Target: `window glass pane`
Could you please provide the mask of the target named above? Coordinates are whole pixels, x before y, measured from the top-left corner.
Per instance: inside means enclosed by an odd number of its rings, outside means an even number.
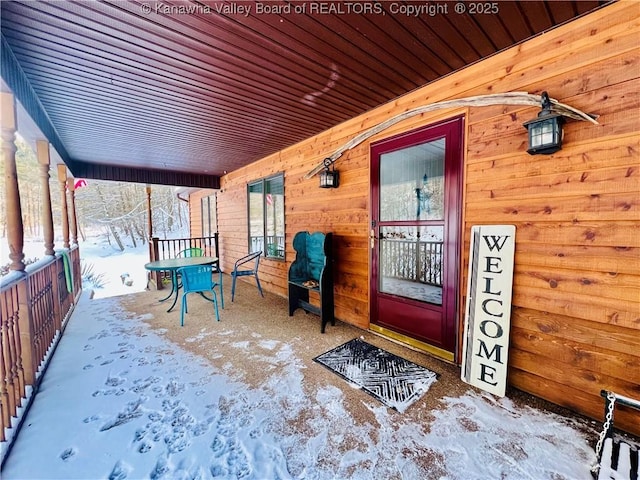
[[[209,197],[205,197],[201,199],[201,216],[202,230],[201,235],[204,237],[209,236],[210,229],[209,216]]]
[[[209,223],[209,231],[208,235],[212,236],[218,231],[217,220],[217,208],[216,206],[217,198],[215,194],[208,197],[208,201],[209,211],[208,215]]]
[[[284,175],[279,175],[248,184],[249,226],[249,252],[262,251],[265,256],[279,258],[284,258],[285,244],[284,197]]]
[[[216,231],[217,233],[216,205],[216,197],[215,194],[201,199],[202,233],[203,238],[213,236]]]
[[[442,220],[444,216],[444,168],[445,138],[432,141],[380,155],[380,221],[425,220]]]
[[[283,177],[279,176],[265,181],[265,194],[267,249],[266,247],[266,256],[284,258],[284,244],[285,240],[284,233],[284,192]]]
[[[379,291],[381,292],[439,305],[442,304],[443,267],[443,252],[444,226],[387,226],[380,228],[379,255],[380,268],[379,283]]]
[[[263,186],[263,182],[259,181],[249,185],[248,188],[249,224],[249,243],[251,251],[262,250],[264,249],[263,239],[264,233]]]

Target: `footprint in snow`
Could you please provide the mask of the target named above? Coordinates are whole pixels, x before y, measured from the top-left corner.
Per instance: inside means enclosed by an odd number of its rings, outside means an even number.
[[[243,478],[248,476],[253,472],[248,462],[247,457],[241,445],[236,442],[233,442],[230,448],[230,452],[227,458],[227,463],[230,469],[235,472],[237,478]]]
[[[166,386],[166,391],[168,395],[173,397],[177,396],[185,391],[185,384],[179,382],[172,378]]]
[[[152,439],[154,442],[158,442],[162,439],[165,430],[163,426],[161,424],[159,425],[153,425],[151,428]]]
[[[111,472],[108,477],[108,480],[125,480],[132,469],[128,465],[121,461],[118,461],[114,466]]]
[[[127,392],[126,391],[126,390],[122,388],[111,388],[113,389],[108,389],[98,390],[94,392],[93,392],[92,396],[94,397],[103,396],[109,396],[111,395],[120,396]]]
[[[157,422],[162,421],[162,420],[164,417],[164,415],[160,412],[152,412],[148,414],[148,418],[153,422]]]
[[[154,469],[150,474],[149,477],[152,480],[158,480],[165,476],[170,472],[170,468],[167,463],[167,459],[160,457],[158,460]]]
[[[145,441],[146,442],[142,442],[140,446],[138,448],[138,452],[142,454],[145,453],[146,453],[151,450],[153,446],[152,444]]]
[[[194,437],[200,436],[205,434],[209,429],[210,423],[206,422],[198,422],[194,427],[192,432]]]
[[[226,443],[224,439],[221,435],[216,435],[210,447],[215,457],[220,457],[226,450]]]
[[[75,449],[73,448],[69,448],[65,450],[60,454],[60,458],[65,462],[70,460],[77,453]]]
[[[210,466],[210,472],[213,478],[222,477],[226,477],[229,473],[227,469],[223,466],[218,464],[214,464]]]
[[[90,364],[88,364],[83,367],[83,370],[88,370],[94,368],[94,365]]]
[[[170,400],[165,399],[162,403],[162,407],[164,411],[174,410],[178,407],[180,403],[179,400],[172,401]]]
[[[99,416],[95,415],[90,416],[92,417],[87,417],[83,419],[84,424],[85,423],[90,423],[99,420]]]
[[[110,420],[101,427],[99,431],[105,431],[110,429],[124,424],[136,418],[141,416],[143,413],[141,408],[140,408],[145,399],[141,398],[136,401],[129,403],[124,411],[120,412],[116,417]]]
[[[122,385],[126,380],[122,378],[109,376],[105,382],[105,385],[113,387],[116,387]]]
[[[176,453],[182,451],[187,448],[190,444],[188,437],[187,432],[184,430],[175,429],[171,434],[165,436],[165,441],[167,448],[170,453]]]

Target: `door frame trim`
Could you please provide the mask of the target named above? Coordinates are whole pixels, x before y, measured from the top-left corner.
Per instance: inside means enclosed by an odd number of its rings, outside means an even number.
[[[447,273],[446,285],[453,289],[454,293],[452,301],[447,306],[443,305],[443,317],[451,320],[444,322],[444,327],[451,336],[452,346],[452,351],[447,350],[373,323],[372,314],[376,311],[374,295],[373,278],[374,265],[373,258],[374,253],[367,238],[370,277],[369,284],[369,330],[398,340],[434,354],[449,361],[454,361],[459,352],[460,312],[460,281],[462,277],[461,257],[461,250],[464,240],[462,231],[464,170],[466,113],[459,113],[447,118],[437,120],[433,122],[374,142],[369,145],[370,193],[370,206],[368,231],[373,228],[374,190],[373,186],[377,172],[373,171],[373,157],[371,153],[374,147],[428,130],[439,128],[449,124],[454,124],[458,134],[456,147],[460,153],[456,153],[455,164],[457,174],[452,183],[450,191],[445,193],[448,197],[448,201],[456,205],[455,218],[448,217],[447,228],[447,235],[444,242],[453,239],[455,247],[451,252],[451,258],[447,262],[452,271]],[[375,225],[376,233],[380,225]]]

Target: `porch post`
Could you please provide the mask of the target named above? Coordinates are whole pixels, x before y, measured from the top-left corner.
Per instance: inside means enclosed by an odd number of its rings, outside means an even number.
[[[152,189],[150,184],[146,184],[147,219],[149,250],[149,258],[150,262],[157,260],[157,255],[158,239],[153,237],[153,221],[152,217],[151,194]],[[163,289],[161,272],[157,271],[150,271],[148,274],[147,288],[149,288],[149,283],[153,282],[158,290]]]
[[[151,196],[151,187],[148,183],[146,186],[147,214],[148,218],[148,238],[151,245],[151,240],[153,236],[153,223],[152,219]],[[150,259],[153,260],[153,258]]]
[[[4,164],[7,227],[9,248],[10,252],[9,256],[12,262],[10,266],[11,270],[25,271],[24,256],[24,237],[21,206],[15,157],[16,150],[15,135],[17,123],[15,98],[11,92],[0,92],[1,98],[0,116],[1,120],[2,155]]]
[[[58,179],[60,184],[61,190],[61,200],[63,240],[63,246],[66,250],[70,247],[69,238],[69,225],[68,208],[66,190],[66,182],[67,176],[66,165],[58,165]]]
[[[36,154],[38,159],[40,170],[41,187],[43,192],[42,199],[42,217],[41,221],[43,226],[44,236],[45,255],[55,256],[54,245],[54,229],[50,187],[49,181],[50,177],[50,157],[49,142],[46,140],[36,140]],[[57,274],[57,259],[56,262],[55,275],[52,281],[54,318],[54,323],[56,330],[61,330],[61,321],[62,317],[60,303],[59,284]]]
[[[78,233],[77,224],[77,219],[75,199],[75,181],[74,177],[69,177],[67,180],[67,190],[69,194],[70,204],[70,221],[71,245],[77,245],[78,243],[77,237]]]
[[[2,158],[4,163],[6,206],[6,215],[11,264],[10,268],[25,275],[24,252],[24,237],[21,206],[15,158],[16,149],[15,142],[15,135],[17,124],[15,96],[9,92],[1,91],[0,96],[0,120],[2,144]],[[15,346],[17,362],[11,381],[16,376],[24,378],[24,383],[28,385],[34,385],[36,368],[32,343],[34,327],[30,307],[30,294],[28,286],[28,279],[18,282],[17,299],[18,305],[17,326],[15,330],[19,336],[19,342]],[[8,328],[14,319],[10,319],[7,325]],[[20,396],[25,391],[21,388]]]
[[[49,143],[45,140],[38,140],[36,143],[37,157],[39,162],[40,170],[41,187],[43,191],[42,202],[42,223],[44,231],[44,237],[45,255],[53,256],[55,254],[54,249],[54,232],[53,217],[51,203],[51,195],[49,182],[50,176],[49,170],[50,164]]]

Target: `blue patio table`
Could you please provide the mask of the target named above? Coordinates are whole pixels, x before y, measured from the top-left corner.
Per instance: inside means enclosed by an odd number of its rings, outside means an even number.
[[[172,280],[172,288],[170,293],[164,298],[160,299],[161,303],[173,297],[173,301],[171,306],[166,312],[170,312],[176,305],[179,293],[180,285],[177,279],[177,270],[182,267],[204,265],[214,265],[218,266],[222,308],[224,308],[224,301],[222,291],[222,273],[218,264],[219,258],[210,256],[195,256],[191,257],[179,257],[155,261],[145,264],[145,269],[151,271],[170,271]]]

